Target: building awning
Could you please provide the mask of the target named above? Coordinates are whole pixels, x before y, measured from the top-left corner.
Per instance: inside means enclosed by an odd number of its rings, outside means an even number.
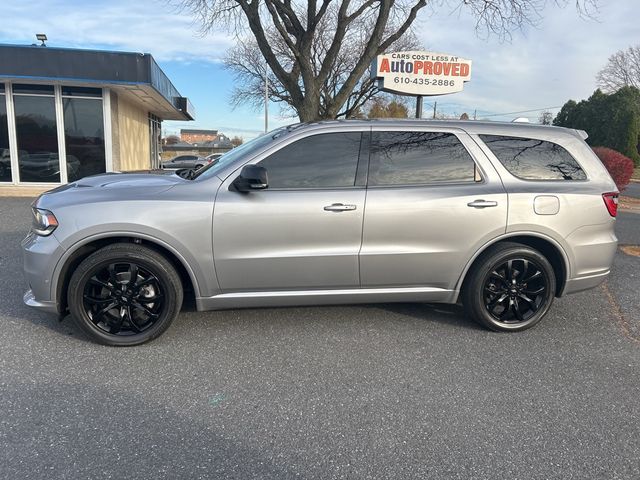
[[[99,87],[108,87],[133,100],[144,104],[149,111],[164,120],[195,120],[195,111],[189,100],[180,94],[150,54],[142,53],[118,52],[33,46],[0,45],[0,81],[39,83],[50,83]]]

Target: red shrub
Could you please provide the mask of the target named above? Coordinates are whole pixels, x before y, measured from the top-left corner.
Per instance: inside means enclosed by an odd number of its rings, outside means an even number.
[[[633,161],[631,159],[616,151],[605,147],[594,147],[593,150],[600,159],[606,168],[621,192],[626,188],[633,173],[634,167]]]

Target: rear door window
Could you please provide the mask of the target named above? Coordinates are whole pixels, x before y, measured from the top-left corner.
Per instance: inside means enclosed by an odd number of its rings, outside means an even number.
[[[480,180],[473,159],[456,135],[444,132],[396,131],[374,131],[372,135],[368,186],[405,186],[438,183],[449,183],[472,182]]]
[[[588,177],[578,163],[569,152],[559,145],[552,142],[528,138],[491,135],[479,135],[482,140],[502,164],[510,173],[518,178],[528,180],[584,180]]]

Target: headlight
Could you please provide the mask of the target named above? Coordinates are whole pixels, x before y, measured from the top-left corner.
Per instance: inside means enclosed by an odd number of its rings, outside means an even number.
[[[33,232],[41,236],[47,236],[51,234],[58,226],[58,222],[54,214],[48,210],[32,207],[33,218],[32,227]]]

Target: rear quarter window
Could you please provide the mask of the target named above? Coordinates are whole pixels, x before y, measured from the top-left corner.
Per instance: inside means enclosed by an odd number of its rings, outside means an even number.
[[[491,135],[478,135],[481,139],[508,171],[517,178],[528,180],[587,180],[585,172],[571,154],[561,146],[552,142],[529,138]]]

